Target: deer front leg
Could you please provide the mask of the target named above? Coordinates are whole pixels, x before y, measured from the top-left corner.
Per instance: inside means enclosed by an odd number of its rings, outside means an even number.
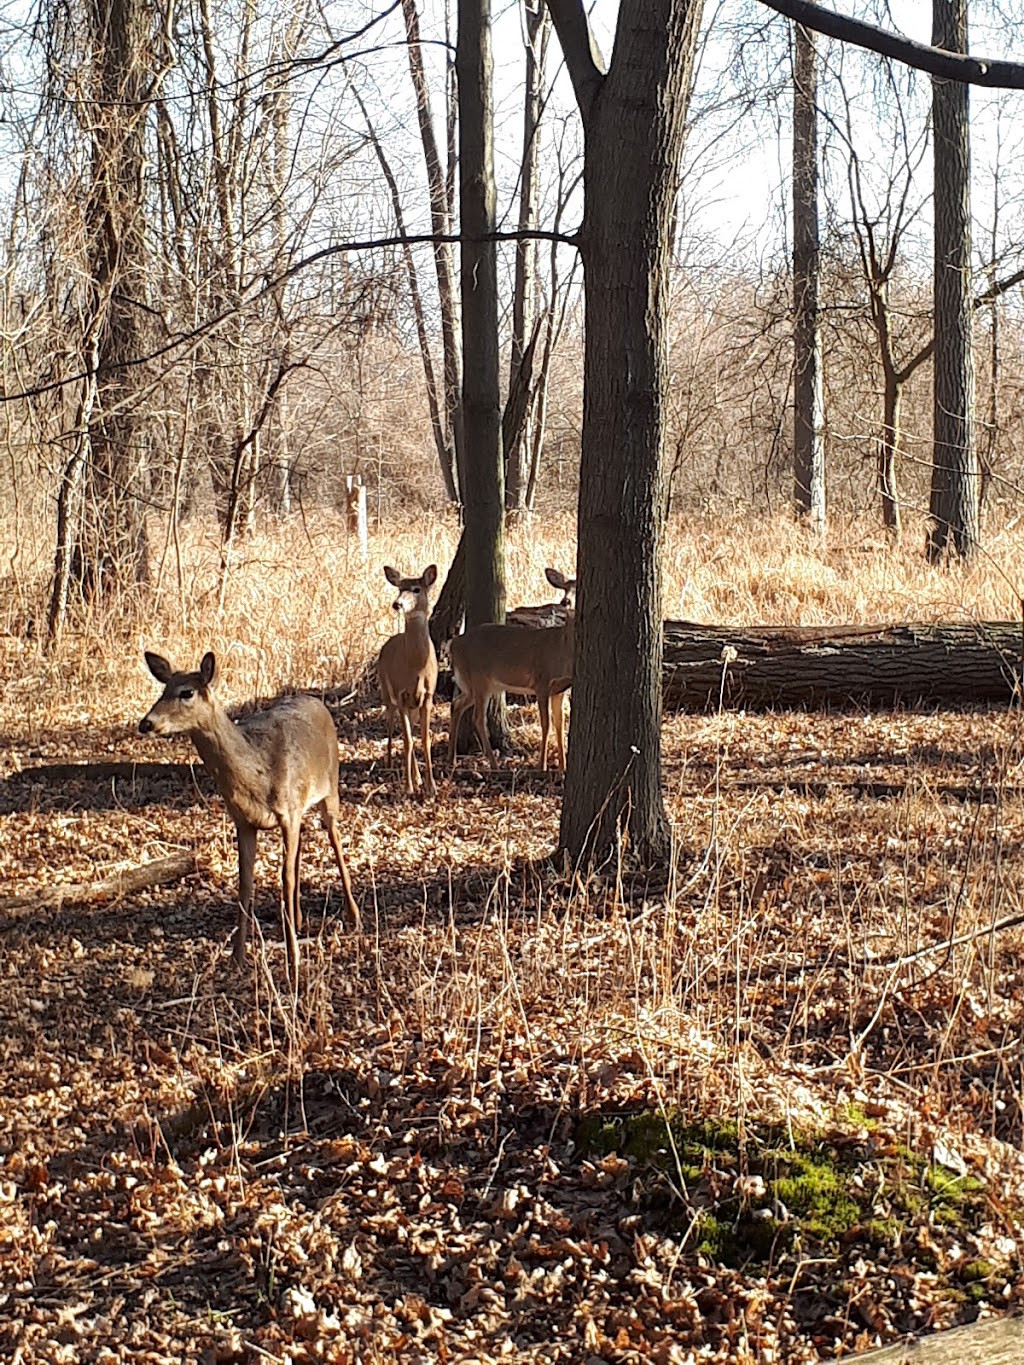
[[[430,732],[430,721],[432,705],[432,696],[426,695],[420,707],[420,736],[424,757],[425,779],[425,793],[432,798],[436,795],[436,787],[432,770],[431,737]]]
[[[406,790],[409,795],[415,795],[420,785],[420,777],[414,751],[411,717],[404,704],[401,710],[403,732],[403,752]]]

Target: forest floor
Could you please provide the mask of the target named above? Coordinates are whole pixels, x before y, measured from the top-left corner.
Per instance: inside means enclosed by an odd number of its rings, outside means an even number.
[[[289,601],[274,599],[266,560],[215,640],[199,622],[142,626],[120,643],[102,624],[48,662],[11,615],[0,634],[0,1360],[35,1362],[808,1361],[1024,1307],[1024,717],[1015,709],[668,716],[663,734],[666,797],[677,834],[677,862],[657,883],[608,874],[581,882],[546,861],[557,839],[561,776],[538,774],[536,708],[512,708],[518,746],[495,778],[470,756],[452,780],[443,759],[448,707],[434,718],[439,797],[419,804],[384,765],[384,723],[372,691],[334,702],[342,745],[343,834],[364,931],[345,925],[331,852],[317,827],[306,840],[301,991],[286,991],[278,909],[279,840],[259,840],[256,944],[245,973],[229,957],[236,873],[233,828],[186,743],[137,734],[137,722],[159,690],[145,671],[139,644],[165,649],[186,666],[209,639],[226,662],[225,698],[264,695],[330,675],[328,604],[313,595],[333,582],[313,568]],[[725,595],[700,614],[708,620],[901,617],[834,563],[791,568],[776,535],[750,572],[763,595],[730,613]],[[91,896],[89,887],[172,854],[188,854],[187,875],[144,891]],[[380,642],[387,586],[370,579],[344,641],[370,658]],[[677,604],[724,573],[715,546],[694,542]],[[919,620],[923,601],[890,564],[877,571]],[[970,582],[934,579],[942,593],[972,593]]]
[[[1,919],[0,1356],[11,1361],[812,1360],[1019,1306],[1024,1292],[1021,1037],[1024,973],[1021,928],[1011,927],[935,951],[1019,911],[1024,827],[1024,732],[1017,712],[672,716],[665,726],[665,784],[681,850],[669,884],[569,883],[542,861],[556,842],[560,778],[528,771],[521,753],[495,781],[472,758],[429,806],[404,799],[383,760],[379,710],[357,699],[341,713],[345,839],[365,925],[359,937],[346,930],[325,839],[311,832],[304,865],[309,931],[299,998],[286,995],[277,907],[277,838],[261,839],[257,907],[265,945],[241,977],[228,961],[235,859],[231,827],[183,745],[141,739],[131,723],[76,728],[72,712],[30,734],[8,705],[0,796],[0,895],[19,898]],[[195,851],[196,870],[184,880],[110,901],[30,908],[57,883],[87,883],[178,850]],[[117,776],[113,759],[167,765]],[[893,785],[885,799],[865,795],[866,783]]]

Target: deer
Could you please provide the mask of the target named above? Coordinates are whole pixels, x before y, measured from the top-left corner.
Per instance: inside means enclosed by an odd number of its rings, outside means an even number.
[[[238,855],[238,917],[233,946],[234,965],[244,966],[249,925],[254,903],[254,868],[258,831],[279,828],[283,839],[282,878],[283,900],[282,915],[288,975],[297,983],[298,933],[302,926],[299,871],[302,820],[307,811],[317,806],[339,868],[348,913],[356,932],[362,926],[339,836],[339,750],[335,724],[325,704],[315,697],[299,696],[280,698],[264,710],[232,720],[212,689],[217,670],[214,653],[205,653],[196,672],[176,671],[164,656],[145,651],[147,668],[165,690],[139,724],[140,733],[162,736],[188,735],[211,775],[236,827]]]
[[[385,577],[398,591],[392,610],[403,615],[404,629],[386,641],[378,658],[378,679],[387,710],[389,767],[391,762],[393,722],[399,717],[402,728],[405,789],[408,795],[425,794],[432,797],[436,794],[431,758],[430,719],[438,675],[436,651],[429,632],[430,592],[437,579],[437,566],[431,563],[418,578],[404,577],[391,566],[384,566]],[[414,750],[411,717],[418,710],[425,774],[422,782]]]
[[[454,772],[459,724],[463,713],[473,706],[475,725],[482,749],[494,771],[499,767],[487,731],[486,712],[490,698],[506,691],[530,693],[537,697],[540,716],[541,736],[540,771],[547,771],[549,732],[553,707],[557,767],[565,769],[564,699],[573,679],[575,582],[549,566],[544,572],[550,584],[564,593],[559,605],[567,609],[565,623],[554,627],[485,624],[470,628],[451,642],[452,671],[459,690],[451,705],[449,748],[450,769]]]

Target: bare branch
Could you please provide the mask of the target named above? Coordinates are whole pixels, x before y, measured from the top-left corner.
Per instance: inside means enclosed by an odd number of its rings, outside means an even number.
[[[993,60],[950,52],[911,40],[895,33],[823,8],[810,0],[759,0],[766,6],[806,27],[832,37],[876,52],[938,77],[973,85],[1012,89],[1024,89],[1024,64]]]

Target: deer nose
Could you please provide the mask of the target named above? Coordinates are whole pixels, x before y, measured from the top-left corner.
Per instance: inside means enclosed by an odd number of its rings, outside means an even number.
[[[139,731],[143,734],[149,734],[153,729],[153,723],[145,716],[139,723]]]

